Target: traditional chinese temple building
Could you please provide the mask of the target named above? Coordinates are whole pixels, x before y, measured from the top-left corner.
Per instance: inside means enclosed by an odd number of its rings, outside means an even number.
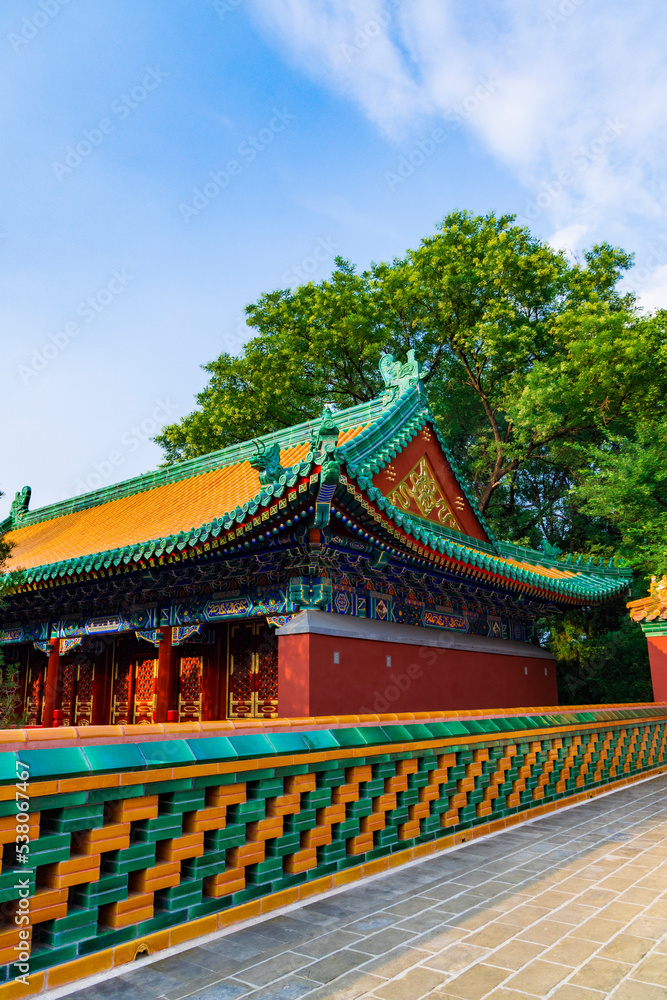
[[[7,661],[19,663],[25,704],[31,725],[72,725],[362,713],[557,704],[554,657],[528,641],[536,619],[569,605],[592,605],[627,592],[627,573],[611,568],[562,562],[551,554],[496,541],[457,472],[420,381],[412,351],[405,366],[383,357],[384,394],[374,400],[333,414],[326,407],[321,418],[32,512],[29,487],[17,495],[1,533],[13,546],[9,565],[13,590],[4,607],[0,638]]]

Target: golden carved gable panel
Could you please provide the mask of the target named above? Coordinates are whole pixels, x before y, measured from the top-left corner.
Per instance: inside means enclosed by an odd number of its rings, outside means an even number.
[[[453,530],[462,531],[454,509],[449,503],[435,476],[433,469],[426,455],[423,455],[414,467],[388,495],[389,501],[400,510],[435,521]],[[464,502],[462,497],[456,497],[454,504],[462,509]]]

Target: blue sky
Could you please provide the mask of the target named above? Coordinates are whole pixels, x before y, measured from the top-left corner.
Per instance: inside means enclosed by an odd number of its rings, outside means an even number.
[[[23,484],[33,487],[32,508],[150,470],[161,460],[152,434],[193,408],[193,396],[206,382],[200,366],[224,350],[238,351],[247,335],[242,308],[267,290],[327,276],[337,253],[361,265],[403,254],[453,208],[515,213],[540,236],[575,253],[603,238],[636,252],[637,266],[630,280],[646,308],[667,307],[667,227],[665,221],[666,64],[662,49],[667,12],[659,0],[606,0],[467,0],[141,0],[66,0],[6,0],[0,11],[0,108],[4,152],[0,160],[0,317],[4,437],[0,465],[0,517]]]

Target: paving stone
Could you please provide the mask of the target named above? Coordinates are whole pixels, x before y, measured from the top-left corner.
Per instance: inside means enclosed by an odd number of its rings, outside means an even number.
[[[594,989],[610,991],[622,981],[632,969],[632,965],[608,960],[603,958],[593,957],[569,979],[572,984]]]
[[[313,963],[313,959],[305,956],[290,952],[285,952],[268,960],[236,973],[235,978],[252,986],[263,986]]]
[[[600,1000],[604,997],[608,997],[606,993],[596,990],[592,990],[568,984],[565,984],[559,988],[550,996],[550,1000]]]
[[[447,993],[462,1000],[479,1000],[508,977],[507,970],[502,970],[492,966],[481,963],[472,968],[454,979],[447,982],[446,987]]]
[[[362,935],[350,931],[346,929],[338,929],[295,946],[299,953],[314,959],[318,959],[349,946],[353,946],[355,942],[361,939]]]
[[[425,995],[443,983],[446,977],[442,974],[424,968],[418,967],[399,978],[377,988],[374,992],[374,996],[387,1000],[417,1000]]]
[[[569,925],[550,920],[541,920],[536,924],[521,932],[521,940],[548,945],[554,944],[566,935],[571,929]]]
[[[520,940],[514,940],[494,951],[486,960],[488,964],[511,970],[516,971],[542,953],[544,949],[541,944],[535,944]]]
[[[355,943],[354,948],[369,955],[378,955],[390,950],[400,945],[404,945],[410,943],[415,935],[408,931],[402,928],[390,927],[360,940]]]
[[[643,983],[633,979],[629,979],[620,985],[613,995],[613,1000],[665,1000],[665,992],[664,987]]]
[[[305,978],[320,984],[328,983],[340,976],[366,963],[369,959],[369,955],[347,949],[343,949],[310,965],[301,973]]]
[[[337,979],[333,982],[314,989],[311,993],[307,994],[308,1000],[355,1000],[359,997],[371,995],[375,989],[383,984],[383,980],[375,976],[364,973],[352,972]]]
[[[660,955],[652,955],[642,961],[637,968],[633,970],[631,978],[639,981],[663,986],[667,986],[667,961],[664,956]]]
[[[572,971],[571,967],[564,966],[542,960],[536,959],[530,963],[512,977],[507,984],[508,988],[512,988],[539,997],[545,996],[564,979],[571,975]]]

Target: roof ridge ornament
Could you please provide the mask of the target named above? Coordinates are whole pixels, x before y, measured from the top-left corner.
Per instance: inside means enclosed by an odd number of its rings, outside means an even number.
[[[421,379],[421,367],[419,362],[416,358],[414,348],[407,351],[407,361],[403,363],[396,361],[391,354],[382,355],[379,362],[379,369],[385,384],[384,399],[387,403],[391,402],[410,388],[415,388],[422,394],[423,386]]]
[[[280,443],[275,442],[267,448],[266,444],[258,438],[250,442],[256,448],[256,455],[248,459],[250,466],[259,472],[259,480],[261,485],[270,485],[279,481],[281,476],[286,473],[280,462]]]
[[[323,528],[329,524],[332,499],[340,479],[341,467],[336,455],[340,430],[334,419],[333,413],[329,407],[325,405],[318,428],[313,434],[312,447],[314,453],[314,462],[320,465],[320,486],[316,502],[314,527]]]
[[[25,517],[28,512],[29,505],[31,497],[31,486],[24,486],[21,491],[17,492],[10,508],[10,516],[13,527],[21,522]]]

